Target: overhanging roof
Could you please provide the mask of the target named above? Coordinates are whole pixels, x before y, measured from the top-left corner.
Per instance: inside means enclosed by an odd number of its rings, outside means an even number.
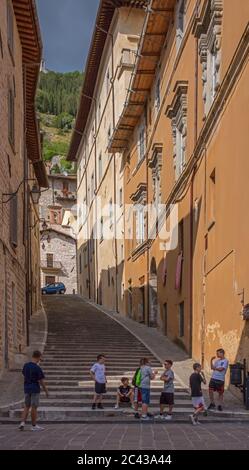
[[[36,118],[35,101],[36,92],[39,76],[41,57],[42,59],[42,43],[38,19],[34,0],[12,0],[14,12],[22,48],[22,57],[24,76],[24,83],[26,99],[26,111],[25,115],[26,123],[26,142],[28,158],[34,163],[35,162],[34,168],[39,184],[44,187],[48,187],[48,183],[45,168],[41,158],[40,136]]]
[[[156,69],[160,59],[161,53],[172,18],[176,0],[153,0],[148,15],[144,35],[142,35],[139,46],[139,51],[134,70],[132,74],[131,81],[124,108],[113,134],[108,150],[111,152],[123,152],[127,147],[127,143],[130,139],[144,111],[145,104],[155,78]]]
[[[76,159],[78,149],[84,132],[88,117],[91,108],[93,95],[104,48],[108,35],[103,31],[109,31],[114,15],[116,8],[122,7],[139,8],[147,6],[149,0],[100,0],[100,5],[97,15],[96,22],[88,56],[84,78],[83,88],[81,93],[74,131],[72,137],[68,154],[67,159],[72,161]]]

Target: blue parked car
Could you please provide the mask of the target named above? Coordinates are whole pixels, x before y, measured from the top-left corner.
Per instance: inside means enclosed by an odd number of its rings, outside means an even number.
[[[49,284],[43,288],[42,289],[42,295],[57,294],[65,294],[66,290],[66,288],[64,284],[62,283],[51,283],[53,284]]]

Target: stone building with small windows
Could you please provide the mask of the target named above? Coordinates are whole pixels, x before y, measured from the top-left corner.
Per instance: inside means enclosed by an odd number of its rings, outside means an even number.
[[[41,155],[40,133],[35,111],[35,96],[42,52],[42,45],[35,3],[31,0],[1,0],[0,5],[0,166],[0,354],[0,375],[6,369],[15,368],[22,363],[29,344],[29,319],[40,307],[41,302],[40,291],[40,265],[39,218],[38,201],[40,189],[48,186],[46,171]]]
[[[40,228],[41,232],[40,237],[41,269],[41,286],[58,282],[62,282],[66,285],[66,294],[72,294],[77,292],[76,242],[77,219],[76,192],[76,176],[64,174],[53,174],[47,165],[49,187],[48,191],[42,193],[40,201],[40,217],[41,221]]]

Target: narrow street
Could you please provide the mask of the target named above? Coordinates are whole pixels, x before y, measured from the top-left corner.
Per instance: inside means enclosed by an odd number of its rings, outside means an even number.
[[[77,296],[48,296],[43,298],[48,320],[48,336],[43,358],[42,364],[49,390],[49,399],[42,396],[39,411],[40,417],[45,420],[61,420],[105,417],[124,418],[134,420],[131,408],[115,410],[116,391],[122,377],[126,376],[130,378],[130,383],[141,358],[148,357],[154,370],[162,371],[162,365],[150,351],[135,337],[126,329],[107,315]],[[107,394],[104,401],[105,410],[91,411],[93,391],[93,384],[89,374],[90,367],[96,360],[97,355],[102,353],[107,356],[107,377],[108,381]],[[176,381],[176,398],[175,415],[179,417],[188,415],[192,411],[192,407],[188,392]],[[159,398],[162,384],[159,379],[153,381],[151,410],[156,414],[159,410]],[[13,417],[20,416],[21,410],[14,410]]]

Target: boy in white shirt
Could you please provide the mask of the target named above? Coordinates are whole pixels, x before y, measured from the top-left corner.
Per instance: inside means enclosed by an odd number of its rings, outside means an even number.
[[[224,389],[225,377],[228,367],[228,361],[225,357],[225,352],[223,349],[219,349],[216,351],[217,357],[212,357],[211,362],[211,368],[213,372],[209,385],[209,390],[210,404],[208,409],[215,409],[216,407],[214,399],[214,392],[217,392],[219,396],[219,401],[218,410],[221,411],[223,410],[223,403]]]
[[[98,355],[97,360],[97,361],[92,367],[90,371],[91,378],[95,381],[95,389],[94,400],[92,405],[92,409],[95,410],[97,405],[99,410],[100,409],[104,409],[102,402],[103,396],[106,392],[106,384],[107,382],[105,372],[105,363],[106,357],[103,355]]]

